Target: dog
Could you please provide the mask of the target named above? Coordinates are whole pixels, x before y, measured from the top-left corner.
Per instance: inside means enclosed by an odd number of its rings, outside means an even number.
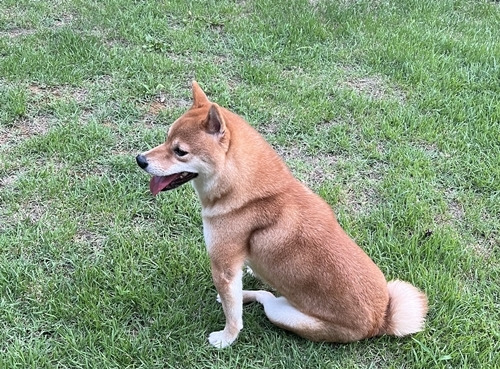
[[[151,175],[150,190],[155,197],[160,191],[172,190],[190,180],[201,202],[204,238],[210,259],[212,276],[226,319],[224,330],[210,333],[208,340],[214,347],[225,348],[234,342],[243,326],[242,304],[254,301],[261,303],[269,320],[278,326],[310,340],[345,343],[382,335],[404,336],[423,330],[428,307],[427,296],[411,284],[398,280],[387,282],[381,271],[367,255],[342,229],[329,205],[293,176],[284,162],[258,132],[241,117],[209,100],[197,82],[192,82],[193,105],[169,127],[165,143],[136,156],[137,165]],[[245,265],[249,266],[256,276],[275,289],[279,297],[267,291],[249,291],[242,288],[242,270]]]

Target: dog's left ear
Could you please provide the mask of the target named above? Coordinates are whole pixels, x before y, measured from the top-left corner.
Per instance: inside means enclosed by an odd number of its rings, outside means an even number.
[[[210,103],[210,102],[205,94],[197,82],[193,80],[192,83],[193,106],[193,108],[197,108],[207,104]]]
[[[212,103],[207,118],[205,122],[205,128],[208,133],[218,136],[220,138],[224,136],[226,132],[226,124],[224,119],[221,113],[220,107],[216,103]]]

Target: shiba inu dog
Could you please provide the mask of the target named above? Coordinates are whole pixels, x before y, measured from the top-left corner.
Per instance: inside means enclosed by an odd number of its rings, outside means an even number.
[[[258,132],[239,116],[209,100],[198,84],[192,82],[193,106],[170,126],[165,143],[135,157],[139,166],[153,176],[150,182],[150,190],[154,196],[161,191],[170,190],[190,181],[201,201],[204,237],[210,258],[212,275],[226,319],[225,329],[209,334],[209,342],[220,349],[234,343],[243,326],[242,305],[255,300],[262,304],[268,318],[276,325],[311,340],[345,343],[385,334],[403,336],[422,330],[427,312],[427,296],[411,284],[398,280],[387,282],[381,271],[367,255],[340,227],[332,210],[326,202],[293,177],[284,162]],[[245,264],[251,267],[255,275],[278,291],[278,297],[267,291],[250,291],[242,289],[242,269]]]

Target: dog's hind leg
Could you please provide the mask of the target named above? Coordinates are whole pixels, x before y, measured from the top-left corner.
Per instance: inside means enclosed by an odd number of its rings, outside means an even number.
[[[303,313],[290,304],[285,297],[276,297],[271,293],[267,291],[253,291],[243,290],[243,303],[256,301],[262,304],[266,315],[272,323],[282,328],[293,332],[303,337],[316,341],[323,340],[325,325],[321,320]]]

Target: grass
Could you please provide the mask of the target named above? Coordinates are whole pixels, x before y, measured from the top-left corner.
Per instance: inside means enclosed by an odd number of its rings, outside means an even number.
[[[77,0],[48,1],[6,0],[0,3],[0,362],[2,368],[446,368],[500,367],[500,262],[500,79],[498,29],[500,9],[496,1],[296,1],[153,1],[145,2]],[[135,166],[134,155],[163,141],[166,128],[190,105],[189,81],[195,77],[213,100],[241,114],[267,137],[297,175],[330,203],[344,228],[366,250],[388,277],[408,280],[427,292],[431,306],[425,331],[405,339],[386,337],[344,345],[312,343],[272,326],[258,304],[244,308],[245,327],[235,345],[221,352],[208,346],[207,334],[223,326],[223,312],[216,302],[203,240],[199,203],[189,185],[154,198],[148,193],[148,177]],[[251,289],[263,286],[247,275],[243,283]]]

